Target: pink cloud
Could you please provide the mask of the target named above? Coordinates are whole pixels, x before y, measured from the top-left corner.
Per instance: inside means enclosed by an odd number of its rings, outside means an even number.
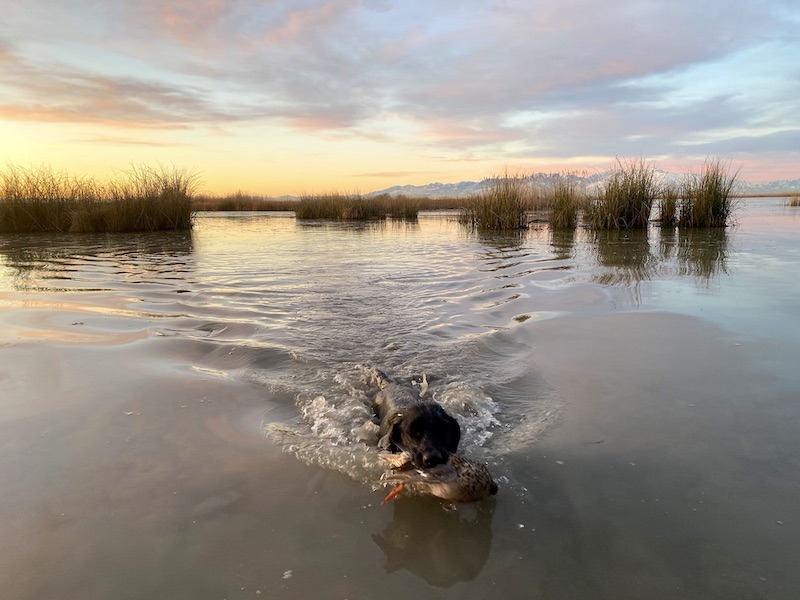
[[[474,146],[500,144],[525,139],[525,133],[515,128],[499,127],[493,123],[485,123],[477,122],[469,123],[449,121],[442,119],[430,122],[419,121],[423,137],[436,144],[460,148]]]
[[[234,9],[240,3],[236,0],[171,0],[167,2],[159,2],[157,6],[163,27],[176,38],[184,42],[193,42],[200,34],[204,34],[216,27],[225,15]]]
[[[17,61],[17,57],[12,51],[11,47],[5,43],[1,38],[0,41],[0,63],[11,63]]]
[[[263,40],[265,44],[272,45],[298,41],[304,42],[316,36],[319,32],[332,28],[346,13],[349,9],[358,4],[357,0],[335,0],[333,1],[295,9],[288,12],[280,26],[269,29]]]
[[[180,130],[190,129],[190,125],[167,120],[123,119],[105,113],[73,107],[52,107],[37,105],[6,105],[0,105],[0,119],[11,121],[26,121],[56,123],[86,123],[135,129]]]

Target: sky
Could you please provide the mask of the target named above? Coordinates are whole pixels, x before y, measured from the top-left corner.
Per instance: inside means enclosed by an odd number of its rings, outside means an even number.
[[[478,180],[505,172],[601,171],[620,158],[644,158],[658,168],[680,172],[698,169],[708,156],[728,159],[744,181],[800,178],[800,4],[795,0],[527,0],[373,0],[0,0],[0,165],[41,166],[105,179],[133,165],[174,166],[198,174],[203,192],[223,194],[237,190],[266,195],[373,191],[396,185]]]

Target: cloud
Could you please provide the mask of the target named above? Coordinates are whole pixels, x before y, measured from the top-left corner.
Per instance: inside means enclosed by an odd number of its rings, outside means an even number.
[[[82,144],[86,143],[91,144],[100,144],[113,146],[126,145],[156,147],[166,147],[171,148],[175,147],[186,146],[186,144],[173,141],[148,139],[140,137],[127,137],[106,135],[104,136],[89,136],[73,139],[74,143]]]
[[[10,63],[16,60],[15,56],[12,52],[11,46],[0,37],[0,63]]]
[[[242,124],[272,125],[318,135],[380,139],[456,160],[473,160],[476,153],[533,158],[620,154],[672,154],[685,150],[687,142],[725,147],[782,148],[800,124],[795,110],[797,87],[786,83],[799,72],[778,56],[798,56],[798,11],[793,0],[764,3],[752,0],[598,3],[594,0],[543,0],[534,4],[521,0],[459,2],[454,0],[365,3],[354,0],[289,0],[280,3],[251,0],[134,0],[89,5],[77,0],[29,0],[11,13],[0,49],[0,118],[86,123],[109,127],[181,129],[195,127],[224,128]]]
[[[185,128],[192,124],[228,122],[239,120],[236,114],[221,111],[205,98],[202,90],[164,84],[152,81],[143,81],[128,77],[111,77],[76,71],[65,67],[47,69],[20,62],[5,71],[5,85],[15,91],[16,102],[4,102],[0,104],[0,116],[10,120],[36,120],[48,122],[69,122],[106,124],[114,126],[177,129]]]
[[[339,21],[344,18],[348,10],[357,5],[358,1],[348,0],[336,0],[313,5],[301,6],[288,11],[279,21],[277,25],[269,27],[263,39],[264,44],[273,45],[287,43],[305,43],[310,39],[316,38],[322,33],[334,28]]]
[[[710,141],[689,145],[690,150],[710,154],[725,155],[772,152],[795,155],[800,155],[800,128],[789,130],[781,131],[755,136],[738,136],[716,141]]]

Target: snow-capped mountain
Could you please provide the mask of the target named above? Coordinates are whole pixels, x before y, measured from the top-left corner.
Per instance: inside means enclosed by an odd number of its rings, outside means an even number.
[[[385,189],[369,193],[370,196],[382,194],[397,195],[404,195],[410,197],[427,197],[431,198],[460,197],[474,194],[491,184],[492,179],[486,179],[480,182],[472,181],[463,181],[455,183],[432,183],[420,186],[410,185],[393,186]],[[766,194],[796,192],[800,192],[800,178],[758,183],[752,183],[744,181],[737,181],[736,189],[737,193],[746,194]],[[570,175],[579,181],[588,190],[595,188],[609,176],[610,171],[604,171],[584,176]],[[684,180],[685,174],[659,170],[655,170],[655,180],[661,185],[678,185]],[[535,185],[547,186],[556,178],[564,175],[556,173],[537,173],[528,177],[530,184]]]

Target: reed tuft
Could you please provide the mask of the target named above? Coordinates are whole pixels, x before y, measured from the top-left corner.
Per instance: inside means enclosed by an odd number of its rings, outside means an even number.
[[[63,172],[57,172],[45,166],[27,169],[9,164],[0,174],[0,232],[131,232],[188,229],[192,227],[193,213],[191,198],[197,183],[196,175],[177,168],[134,166],[113,181],[99,182],[90,178],[73,176]]]
[[[642,229],[648,226],[653,202],[657,195],[657,186],[655,180],[655,171],[652,165],[645,162],[643,158],[634,159],[624,162],[618,158],[616,165],[612,168],[610,176],[600,185],[586,212],[586,222],[592,228],[598,230],[633,229]]]
[[[707,159],[702,172],[687,175],[681,188],[680,197],[678,223],[679,227],[725,227],[731,223],[736,205],[735,190],[738,172],[731,174],[728,165],[723,164],[720,159]]]
[[[659,222],[662,227],[673,227],[677,224],[678,218],[678,211],[680,192],[678,188],[672,186],[668,186],[663,189],[660,200],[659,207]]]
[[[304,220],[316,219],[339,220],[360,220],[383,219],[387,218],[383,199],[377,198],[363,197],[359,194],[343,194],[335,193],[302,196],[295,206],[295,212],[296,218]]]
[[[296,218],[303,220],[319,219],[336,220],[383,220],[388,216],[394,219],[411,220],[417,220],[421,205],[420,200],[400,195],[392,196],[385,194],[374,196],[363,196],[359,194],[342,194],[334,192],[326,194],[301,196],[299,201],[293,205]]]
[[[510,175],[506,173],[488,181],[481,192],[468,200],[459,215],[459,223],[474,230],[488,230],[505,231],[522,229],[527,226],[527,213],[532,205],[534,193],[527,178],[521,175]]]
[[[579,210],[584,203],[584,195],[578,184],[578,179],[572,174],[566,173],[556,177],[551,186],[545,193],[545,205],[549,206],[550,214],[550,227],[555,230],[568,230],[577,228]]]

